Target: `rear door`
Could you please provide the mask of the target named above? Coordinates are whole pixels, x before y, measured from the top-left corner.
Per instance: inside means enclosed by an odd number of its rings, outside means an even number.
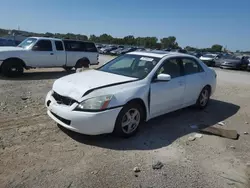
[[[189,57],[182,57],[181,59],[183,66],[185,76],[186,84],[184,99],[184,106],[188,106],[196,103],[196,101],[201,91],[204,86],[206,75],[205,71],[203,69],[199,63],[193,58]]]
[[[59,67],[61,67],[65,65],[66,63],[66,53],[64,47],[63,42],[59,40],[55,40],[54,42],[54,46],[55,50],[54,49],[54,54],[56,58],[54,64],[54,66]]]
[[[54,54],[53,48],[52,45],[52,41],[48,39],[42,39],[38,41],[37,42],[34,46],[33,45],[31,52],[30,50],[30,55],[27,57],[30,58],[31,65],[34,67],[54,67],[56,63],[56,57]]]

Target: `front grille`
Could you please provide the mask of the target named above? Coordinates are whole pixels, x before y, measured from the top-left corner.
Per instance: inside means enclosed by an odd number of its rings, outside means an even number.
[[[62,96],[59,94],[55,92],[54,91],[52,95],[53,97],[57,102],[59,104],[63,104],[69,106],[76,102],[77,102],[77,101],[68,97]]]
[[[51,113],[52,115],[62,122],[68,125],[72,124],[71,123],[71,121],[63,118],[59,116],[52,112]]]

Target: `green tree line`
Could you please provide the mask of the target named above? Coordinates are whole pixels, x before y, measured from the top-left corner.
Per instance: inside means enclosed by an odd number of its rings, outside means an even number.
[[[43,37],[51,37],[65,39],[83,40],[84,41],[88,40],[96,43],[113,44],[122,45],[139,46],[147,48],[160,49],[182,49],[179,45],[175,36],[170,36],[159,39],[156,37],[136,37],[132,35],[124,36],[126,37],[120,38],[114,37],[106,33],[99,36],[94,35],[90,35],[89,38],[87,35],[68,33],[64,34],[60,33],[52,33],[48,32],[44,33],[38,33],[23,31],[16,30],[12,30],[11,32],[16,34],[17,35],[22,35],[28,37],[34,36]],[[196,51],[219,52],[223,51],[223,46],[218,44],[216,44],[208,48],[206,48],[200,49],[188,46],[184,48],[188,51]],[[9,30],[4,29],[0,29],[0,37],[8,35],[9,31]]]

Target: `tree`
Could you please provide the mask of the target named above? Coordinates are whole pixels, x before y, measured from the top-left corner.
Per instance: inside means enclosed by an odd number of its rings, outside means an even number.
[[[172,36],[170,36],[166,38],[162,38],[161,40],[162,48],[169,48],[174,49],[179,47],[177,42],[176,41],[176,37]]]
[[[188,51],[197,51],[198,49],[194,47],[188,46],[187,45],[184,49]]]
[[[105,33],[105,34],[100,35],[99,38],[100,42],[103,43],[109,43],[110,44],[113,39],[113,37],[112,36]]]
[[[131,45],[135,45],[136,44],[136,40],[135,40],[134,36],[130,35],[129,36],[125,36],[123,39],[124,44]]]
[[[221,52],[223,48],[223,46],[218,44],[214,44],[211,48],[211,51],[216,52]]]

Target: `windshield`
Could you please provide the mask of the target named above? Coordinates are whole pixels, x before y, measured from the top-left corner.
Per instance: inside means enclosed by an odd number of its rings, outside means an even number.
[[[137,78],[142,79],[146,77],[152,70],[159,61],[160,60],[159,58],[144,56],[137,55],[133,55],[125,54],[127,55],[120,56],[111,61],[103,66],[98,70],[102,71],[117,74],[125,76]]]
[[[27,49],[30,45],[34,44],[37,40],[36,38],[28,38],[26,39],[17,46],[23,48]]]

